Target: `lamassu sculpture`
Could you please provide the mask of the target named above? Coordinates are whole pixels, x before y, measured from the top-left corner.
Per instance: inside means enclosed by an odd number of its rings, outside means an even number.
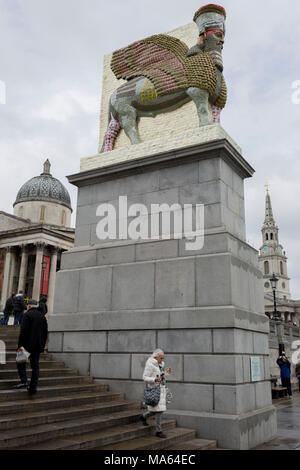
[[[128,80],[122,85],[110,96],[109,111],[109,125],[104,137],[102,152],[107,152],[113,150],[116,138],[122,128],[130,140],[131,144],[137,144],[141,142],[138,131],[138,118],[143,117],[154,117],[158,114],[172,111],[193,100],[197,109],[200,126],[205,126],[220,121],[220,114],[226,103],[227,91],[223,73],[222,49],[224,45],[226,12],[224,8],[217,5],[209,4],[199,9],[194,15],[194,19],[199,29],[199,38],[195,46],[189,49],[185,43],[171,36],[162,34],[153,36],[137,42],[113,53],[111,68],[117,78]],[[212,115],[209,109],[209,102],[212,106]]]

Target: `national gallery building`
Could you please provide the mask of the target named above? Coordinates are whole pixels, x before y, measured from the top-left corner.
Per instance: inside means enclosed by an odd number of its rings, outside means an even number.
[[[44,164],[43,173],[31,179],[22,186],[18,193],[14,206],[14,215],[0,211],[0,311],[3,311],[6,300],[13,293],[23,290],[25,294],[25,298],[39,300],[41,295],[48,295],[48,311],[52,313],[56,273],[60,267],[61,252],[68,250],[74,246],[75,229],[70,227],[72,210],[69,193],[62,183],[50,174],[50,163],[48,159]]]

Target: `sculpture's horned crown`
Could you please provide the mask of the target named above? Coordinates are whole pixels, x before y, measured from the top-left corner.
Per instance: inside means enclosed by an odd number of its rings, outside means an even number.
[[[209,4],[202,7],[195,13],[194,17],[194,21],[197,25],[199,29],[199,33],[200,35],[210,30],[215,29],[220,29],[225,33],[226,10],[222,7],[218,5],[213,4]]]

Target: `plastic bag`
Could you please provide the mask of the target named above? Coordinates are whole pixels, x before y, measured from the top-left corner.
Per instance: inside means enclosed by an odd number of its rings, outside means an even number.
[[[27,351],[26,351],[24,347],[22,347],[17,350],[16,361],[16,362],[20,364],[21,363],[26,363],[28,360],[30,356],[30,353]]]

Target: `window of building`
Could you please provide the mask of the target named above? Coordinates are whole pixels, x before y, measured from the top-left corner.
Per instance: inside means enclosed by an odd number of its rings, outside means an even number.
[[[285,289],[286,287],[286,285],[284,281],[282,284],[282,288]]]
[[[265,275],[268,275],[270,272],[269,266],[269,262],[267,261],[265,261],[264,264],[264,269]]]
[[[269,236],[267,232],[266,237],[267,242],[269,240]]]
[[[284,273],[283,263],[281,260],[280,265],[280,272],[282,276]]]
[[[66,211],[64,210],[62,211],[61,220],[61,225],[64,226],[65,226],[66,222]]]
[[[270,287],[270,283],[268,282],[266,282],[264,286],[266,286],[264,287],[268,289]]]
[[[18,211],[18,215],[19,217],[23,217],[24,215],[24,208],[25,207],[21,206]]]
[[[272,241],[274,238],[273,233],[272,232],[270,236]]]
[[[40,211],[40,222],[44,222],[45,220],[45,208],[46,210],[45,206],[41,206]]]

